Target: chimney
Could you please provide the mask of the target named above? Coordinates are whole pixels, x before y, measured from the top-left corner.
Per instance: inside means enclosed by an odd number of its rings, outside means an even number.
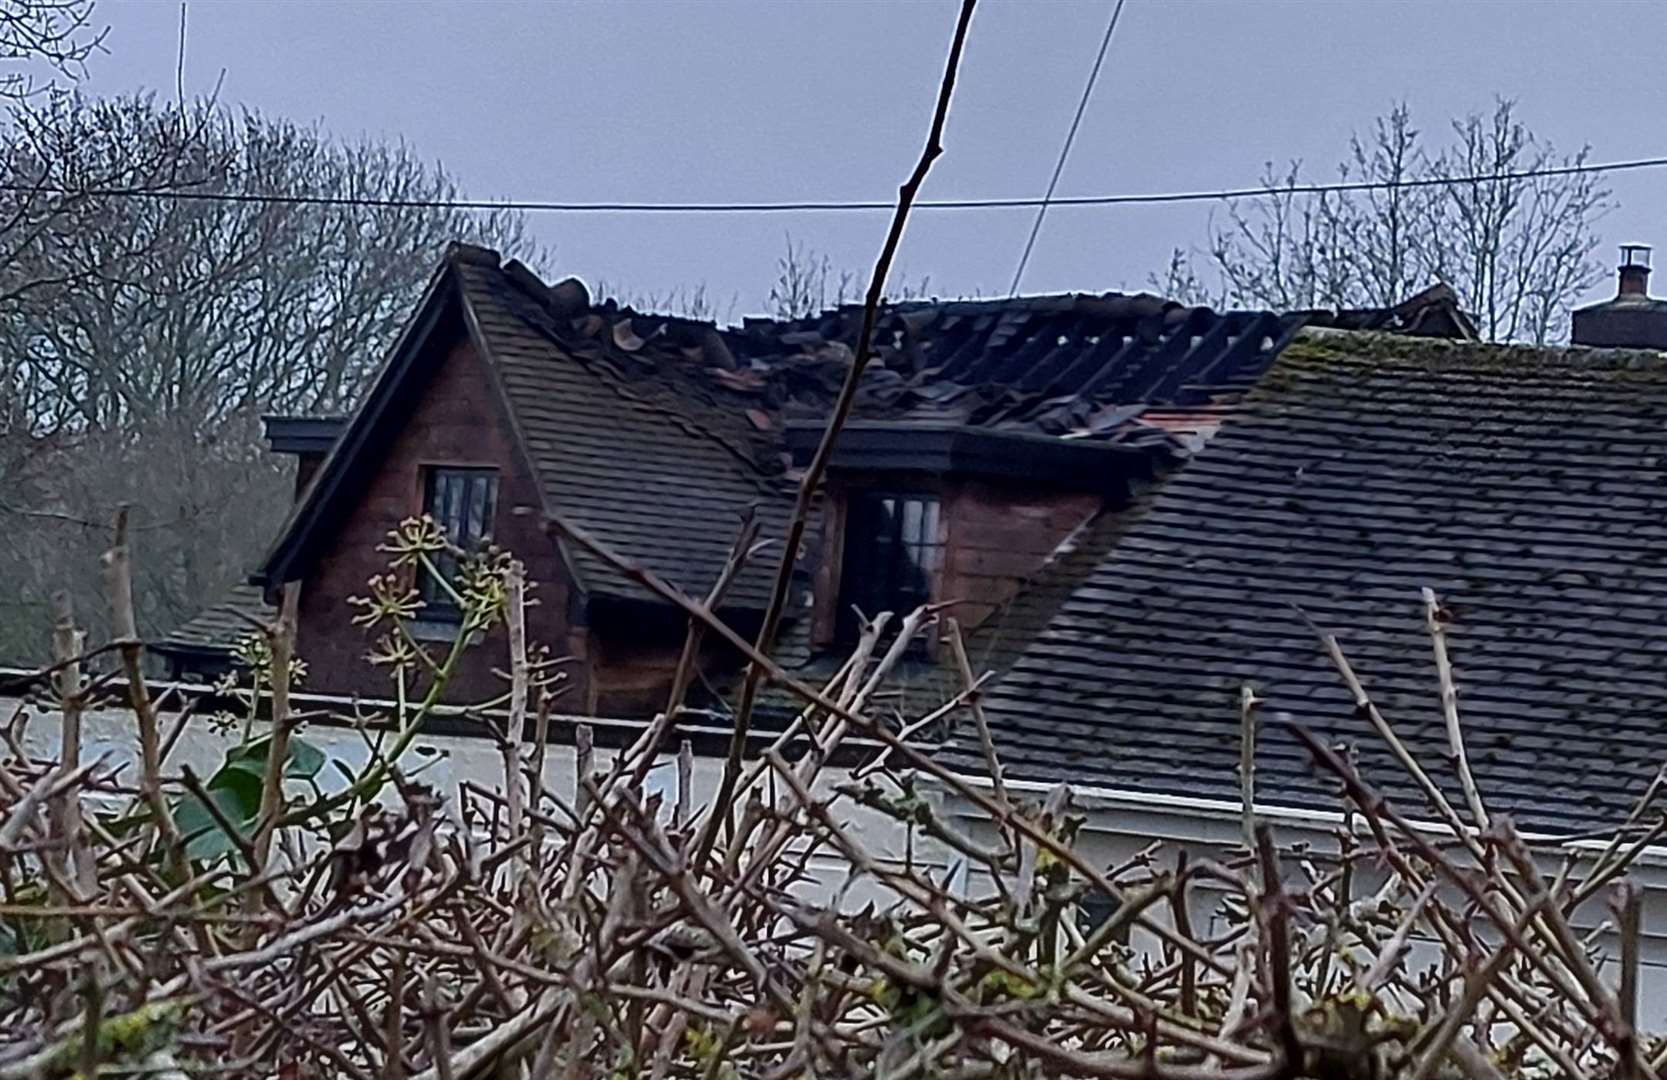
[[[1652,299],[1647,292],[1652,248],[1642,244],[1626,244],[1621,246],[1618,289],[1614,299],[1577,310],[1573,313],[1571,339],[1574,345],[1614,348],[1629,348],[1667,351],[1667,301]]]
[[[1619,269],[1618,297],[1633,296],[1648,297],[1648,280],[1651,268],[1651,247],[1643,244],[1622,244],[1621,249],[1621,263]]]

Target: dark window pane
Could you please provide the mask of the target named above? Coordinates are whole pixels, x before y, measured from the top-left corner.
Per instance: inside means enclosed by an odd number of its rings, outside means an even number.
[[[1079,903],[1078,929],[1086,935],[1091,933],[1112,916],[1119,906],[1109,895],[1091,888]],[[1129,925],[1125,923],[1113,936],[1114,940],[1123,945],[1128,946],[1130,939]]]
[[[934,579],[941,560],[939,504],[935,496],[865,493],[852,496],[847,506],[847,525],[836,631],[841,642],[853,641],[860,632],[862,620],[887,610],[899,619],[932,599]]]
[[[424,512],[433,518],[451,543],[466,552],[472,552],[490,539],[492,521],[495,511],[497,475],[493,469],[432,468],[425,477]],[[432,618],[456,618],[458,613],[450,596],[429,574],[421,575],[420,592],[427,605],[425,615]],[[448,550],[435,556],[435,566],[446,579],[455,581],[459,559]]]

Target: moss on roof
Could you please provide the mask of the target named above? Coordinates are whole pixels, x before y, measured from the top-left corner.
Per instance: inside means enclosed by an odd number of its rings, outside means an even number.
[[[1447,746],[1418,590],[1433,587],[1454,615],[1449,642],[1459,674],[1461,714],[1489,807],[1546,832],[1579,832],[1621,820],[1667,754],[1667,628],[1667,355],[1647,351],[1487,345],[1305,332],[1284,353],[1245,403],[1075,588],[993,693],[988,708],[1011,775],[1175,795],[1237,798],[1238,688],[1257,684],[1270,722],[1258,747],[1259,786],[1271,803],[1302,806],[1326,797],[1286,722],[1359,745],[1365,771],[1411,808],[1423,802],[1364,726],[1301,613],[1336,632],[1377,702],[1422,760],[1440,762]],[[976,768],[976,747],[950,755]]]

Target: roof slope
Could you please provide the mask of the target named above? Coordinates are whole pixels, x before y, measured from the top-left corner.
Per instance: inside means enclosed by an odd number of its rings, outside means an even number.
[[[259,633],[257,627],[271,622],[275,610],[265,602],[263,590],[255,585],[237,584],[229,588],[222,600],[204,609],[189,620],[177,627],[151,647],[156,651],[171,654],[194,654],[227,655],[240,639]]]
[[[1048,435],[1111,437],[1124,430],[1144,405],[1196,409],[1230,401],[1253,384],[1301,326],[1388,330],[1417,335],[1474,337],[1450,289],[1438,285],[1392,308],[1351,311],[1215,311],[1144,294],[1062,294],[986,300],[912,301],[887,305],[873,335],[875,358],[862,383],[855,414],[861,418],[953,421],[986,428],[1027,430]],[[820,418],[852,357],[862,319],[862,305],[848,305],[791,323],[753,318],[724,336],[739,370],[716,373],[719,379],[790,419],[802,413]]]
[[[1619,822],[1667,754],[1667,364],[1656,354],[1539,350],[1304,331],[1202,453],[1172,479],[1068,599],[994,692],[988,709],[1011,774],[1159,793],[1237,799],[1238,691],[1248,681],[1267,701],[1258,752],[1258,793],[1274,804],[1311,805],[1324,788],[1281,720],[1297,720],[1335,738],[1358,741],[1365,769],[1411,809],[1417,801],[1364,723],[1296,608],[1335,633],[1378,705],[1432,772],[1442,772],[1446,745],[1419,588],[1434,587],[1455,617],[1450,636],[1469,756],[1491,806],[1532,827],[1567,832]],[[964,748],[956,760],[975,769],[976,753]]]
[[[745,510],[755,508],[770,536],[784,533],[792,494],[779,478],[764,474],[726,420],[700,417],[659,372],[669,367],[658,346],[641,344],[632,352],[620,347],[609,326],[558,318],[531,289],[531,283],[482,262],[459,264],[461,291],[512,409],[522,444],[538,473],[546,504],[576,521],[616,551],[694,595],[703,595],[722,572]],[[569,545],[569,556],[590,593],[644,597],[639,587],[577,545]],[[755,558],[726,592],[725,606],[761,609],[768,601],[774,559]],[[627,378],[622,367],[644,367]]]

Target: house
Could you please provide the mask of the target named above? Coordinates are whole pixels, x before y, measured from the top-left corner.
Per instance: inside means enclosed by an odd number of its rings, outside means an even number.
[[[717,578],[745,511],[762,514],[765,537],[783,535],[793,486],[849,365],[861,309],[847,308],[790,323],[754,319],[730,330],[593,303],[574,279],[549,287],[520,265],[479,248],[453,246],[361,407],[352,418],[274,418],[267,423],[272,449],[297,456],[297,508],[254,579],[269,601],[283,581],[302,580],[300,636],[314,692],[382,696],[387,685],[361,661],[367,645],[346,604],[384,560],[375,547],[402,518],[431,511],[466,545],[488,536],[523,557],[540,592],[531,635],[571,659],[569,693],[584,712],[631,716],[659,709],[682,638],[682,616],[592,555],[548,531],[543,518],[556,507],[627,557],[696,596]],[[1388,327],[1413,334],[1472,334],[1449,293],[1438,288],[1387,311],[1218,314],[1145,296],[1072,296],[896,305],[876,331],[877,354],[831,466],[820,526],[802,557],[783,651],[799,665],[850,645],[854,610],[904,609],[926,599],[957,599],[962,623],[976,627],[1009,602],[1061,543],[1102,512],[1120,508],[1207,438],[1222,413],[1302,326]],[[160,643],[175,666],[213,667],[215,642],[248,619],[251,593],[244,589]],[[750,633],[765,606],[776,552],[746,567],[720,606],[737,629]],[[488,662],[465,662],[456,680],[460,697],[490,696],[500,685]],[[710,686],[721,686],[736,658],[706,656]],[[421,631],[447,637],[444,611],[432,610]]]
[[[272,449],[298,457],[296,509],[253,578],[269,604],[285,582],[301,581],[299,638],[313,693],[386,698],[387,679],[362,661],[368,644],[347,603],[386,560],[376,547],[399,520],[428,511],[465,547],[489,538],[524,559],[538,596],[528,633],[568,660],[567,710],[595,715],[646,716],[662,708],[686,625],[680,613],[548,525],[557,510],[629,559],[697,597],[712,587],[747,512],[760,516],[764,537],[784,536],[794,485],[850,365],[861,309],[845,308],[790,323],[754,319],[729,329],[595,303],[576,279],[548,286],[521,265],[480,248],[453,245],[356,414],[349,418],[272,418],[267,430]],[[810,673],[849,646],[858,627],[853,611],[906,610],[925,600],[952,601],[963,625],[987,628],[1063,543],[1104,514],[1122,509],[1206,440],[1221,415],[1304,325],[1383,327],[1414,334],[1472,334],[1450,293],[1438,287],[1392,310],[1351,312],[1215,312],[1142,296],[1072,296],[901,304],[886,309],[852,420],[835,453],[810,543],[799,553],[781,659]],[[245,590],[173,633],[158,648],[180,672],[208,671],[223,660],[253,596]],[[760,624],[779,552],[751,560],[718,605],[724,619],[748,635]],[[453,682],[459,700],[480,700],[502,691],[490,646],[467,655]],[[719,710],[740,658],[711,644],[691,704]],[[434,595],[416,630],[435,639],[450,637],[447,612]],[[930,647],[910,667],[924,677],[936,670]]]
[[[1355,751],[1362,771],[1412,818],[1431,817],[1419,793],[1369,730],[1319,642],[1316,626],[1335,634],[1378,708],[1460,807],[1420,591],[1429,586],[1444,603],[1466,749],[1489,812],[1510,817],[1544,850],[1590,861],[1667,763],[1667,452],[1667,324],[1646,292],[1647,252],[1624,260],[1618,297],[1578,313],[1572,348],[1482,346],[1439,291],[1401,313],[1212,313],[1139,297],[1078,297],[897,306],[881,322],[880,357],[833,463],[815,542],[805,553],[788,656],[807,671],[839,653],[841,603],[852,596],[965,600],[999,677],[984,704],[1010,791],[1035,797],[1067,781],[1088,818],[1079,842],[1094,860],[1119,865],[1158,839],[1212,854],[1240,843],[1240,692],[1249,685],[1262,703],[1254,754],[1257,815],[1321,854],[1345,825],[1338,791],[1314,772],[1290,728],[1299,723]],[[795,324],[754,323],[708,338],[705,328],[589,304],[562,318],[591,327],[594,352],[559,328],[545,357],[587,369],[613,393],[747,417],[743,432],[757,475],[790,484],[849,357],[849,311]],[[1645,886],[1645,1027],[1667,1014],[1667,847],[1642,850],[1633,876]],[[889,576],[886,592],[858,593],[849,577],[899,547],[928,578]],[[442,268],[529,290],[521,273],[465,251]],[[956,730],[939,759],[969,779],[985,773],[980,747]],[[988,826],[974,807],[940,793],[969,836]],[[349,444],[345,433],[303,498],[298,521]],[[1579,925],[1607,950],[1598,910],[1581,910]],[[633,365],[612,351],[658,350],[656,362]],[[587,656],[608,656],[607,637],[588,629]],[[404,513],[416,505],[417,474],[406,472]],[[321,543],[306,588],[333,557]],[[617,676],[593,661],[588,678],[606,684]],[[342,632],[321,621],[303,630],[322,638]]]

